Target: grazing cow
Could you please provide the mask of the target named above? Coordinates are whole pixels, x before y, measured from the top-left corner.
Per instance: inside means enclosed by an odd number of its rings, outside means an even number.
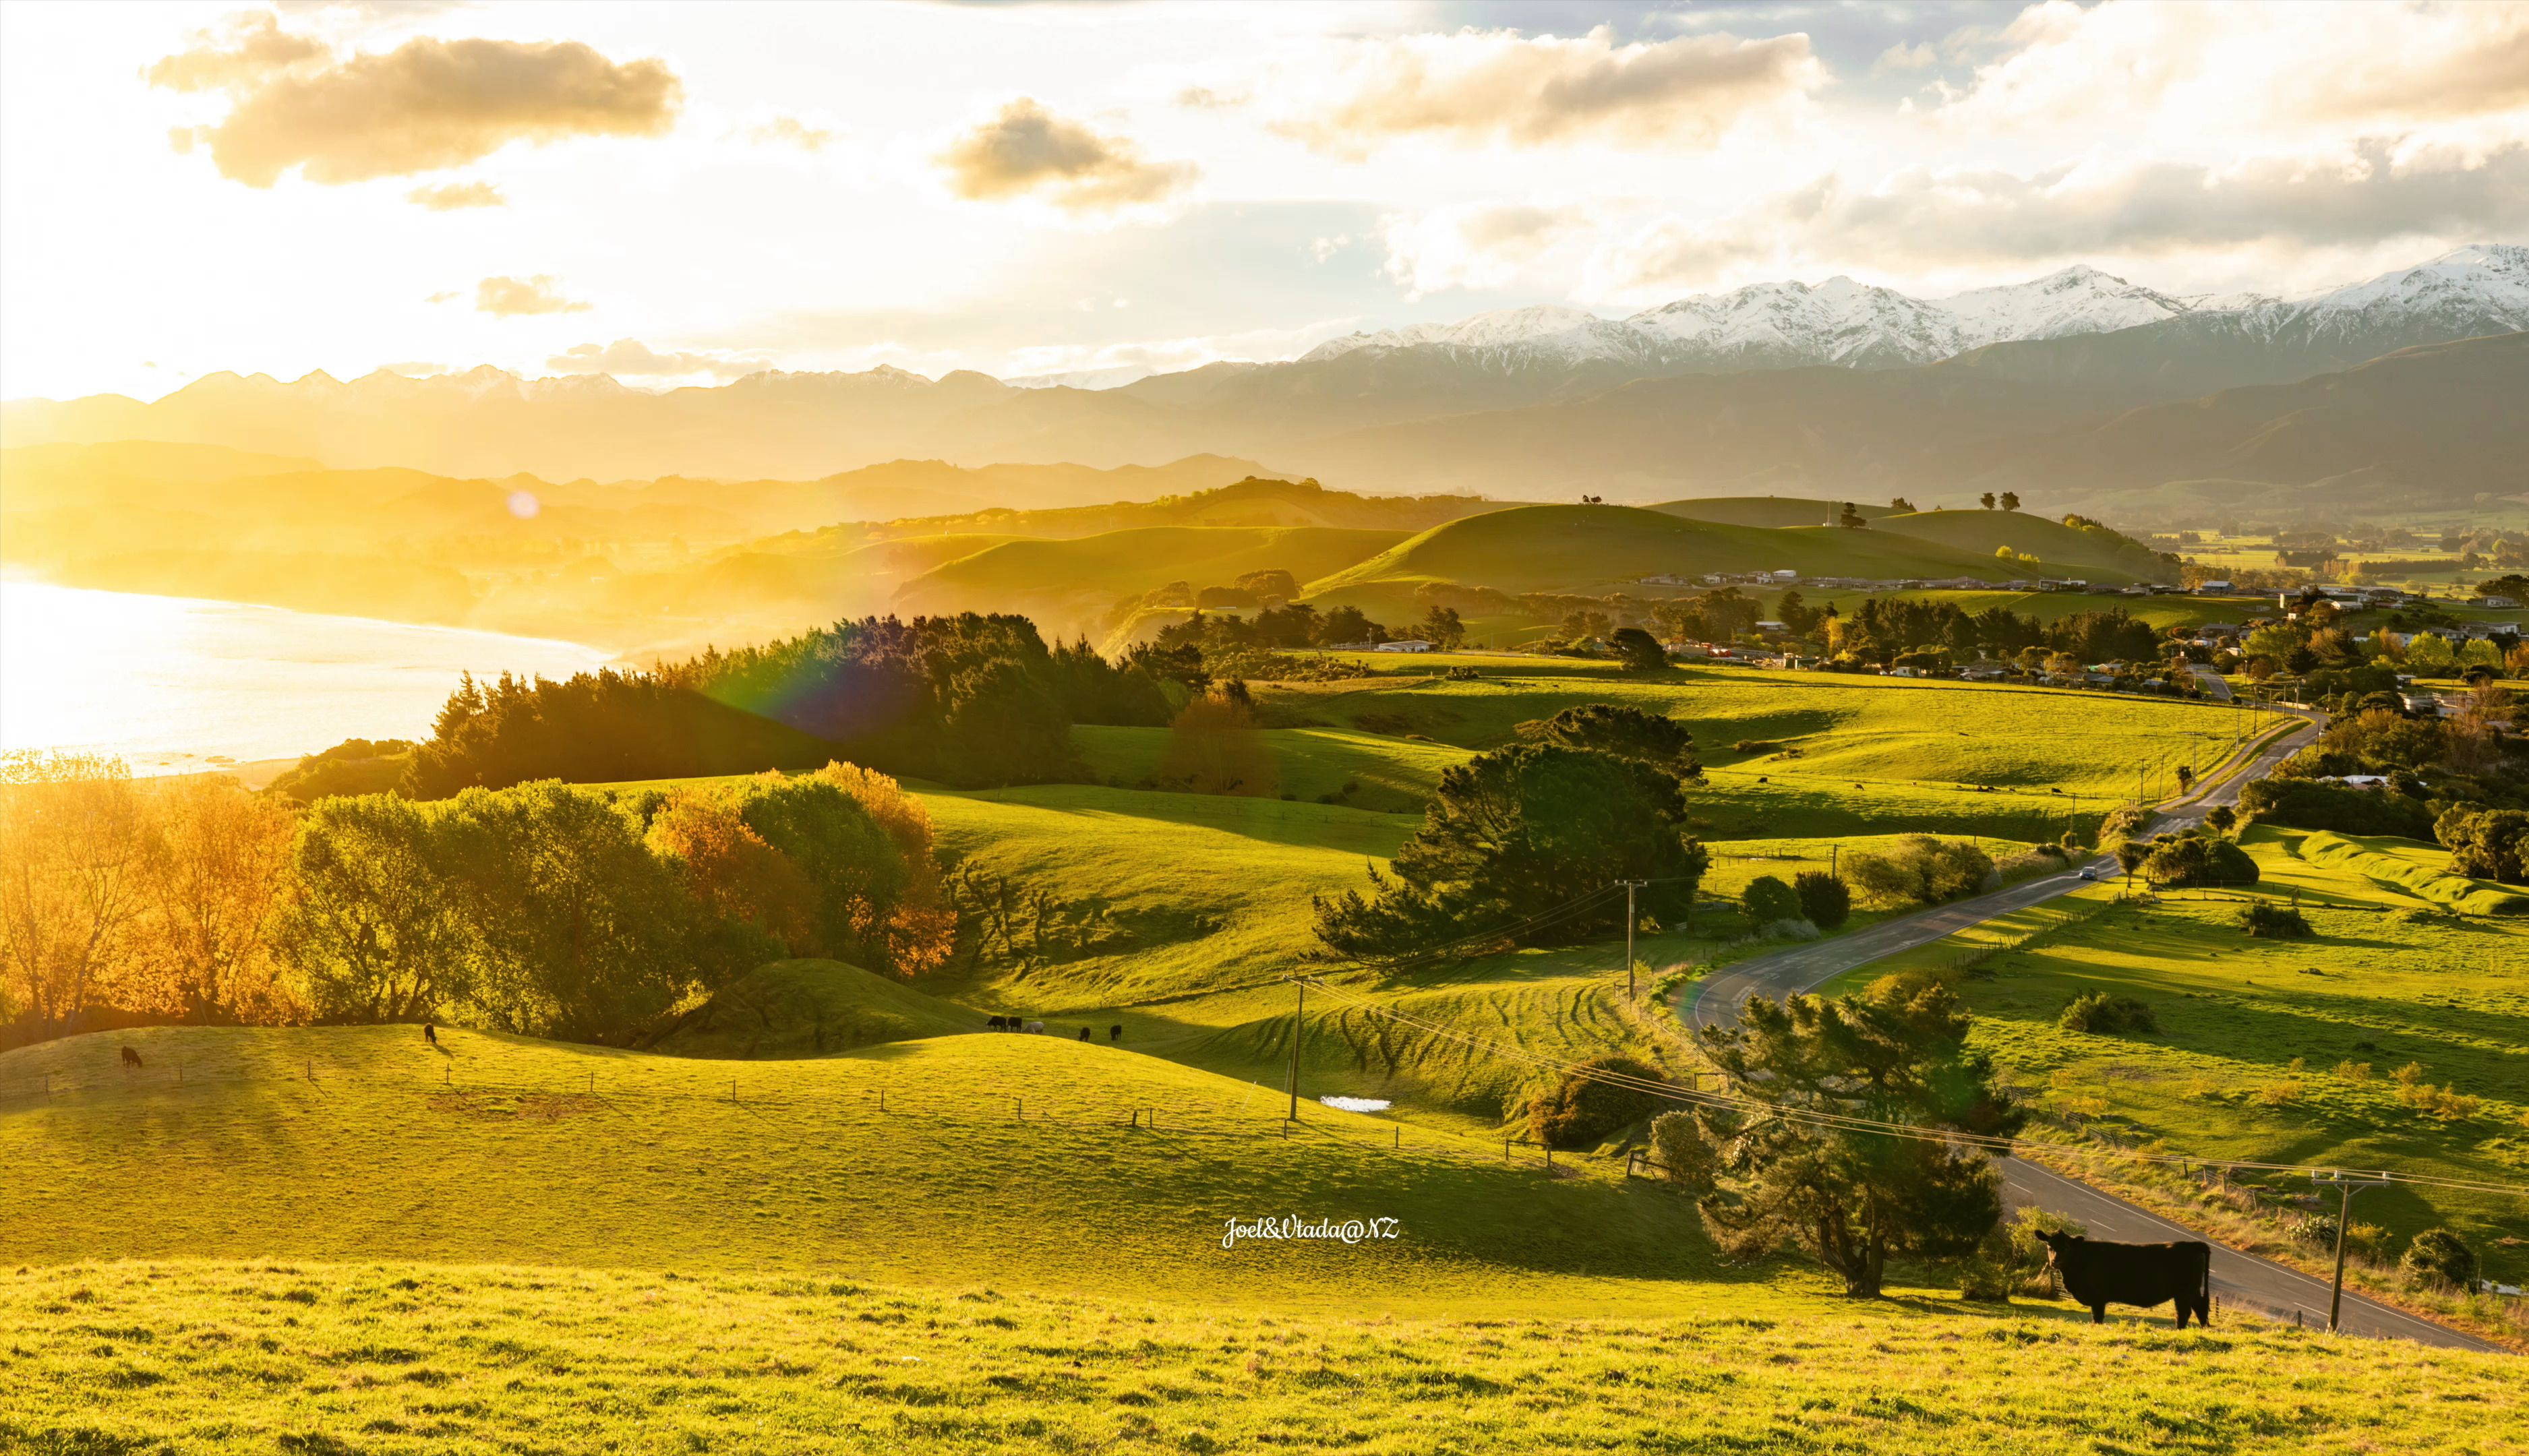
[[[1078,1040],[1088,1041],[1093,1040],[1091,1029],[1086,1026],[1079,1027]]]
[[[996,1014],[988,1017],[988,1029],[998,1031],[1006,1029],[1009,1019]]]
[[[1110,1025],[1109,1036],[1110,1043],[1119,1042],[1123,1031],[1121,1024]]]
[[[426,1043],[434,1047],[439,1046],[434,1024],[424,1023],[423,1032]]]
[[[2036,1236],[2049,1247],[2049,1262],[2070,1296],[2092,1311],[2094,1324],[2103,1322],[2107,1306],[2112,1302],[2146,1308],[2174,1301],[2179,1328],[2184,1328],[2190,1310],[2204,1327],[2209,1327],[2210,1306],[2209,1275],[2211,1245],[2201,1241],[2136,1244],[2092,1240],[2076,1235],[2041,1232]]]
[[[1045,1030],[1045,1023],[1040,1020],[1030,1020],[1025,1023],[1023,1030],[1030,1034],[1041,1033]]]
[[[129,1046],[123,1046],[121,1050],[121,1064],[127,1068],[139,1068],[143,1066],[143,1061],[136,1050]]]

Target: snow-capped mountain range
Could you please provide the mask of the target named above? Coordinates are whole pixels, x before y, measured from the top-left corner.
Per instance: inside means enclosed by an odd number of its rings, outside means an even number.
[[[1839,276],[1815,285],[1780,281],[1680,299],[1614,320],[1575,307],[1544,305],[1487,312],[1460,321],[1347,336],[1321,345],[1298,362],[1320,362],[1366,351],[1446,357],[1455,362],[1507,370],[1565,369],[1603,363],[1661,370],[1761,368],[1826,364],[1870,368],[1928,363],[1992,344],[2110,333],[2185,318],[2256,338],[2404,333],[2424,325],[2473,333],[2529,329],[2529,245],[2476,244],[2353,285],[2291,298],[2262,295],[2174,297],[2080,264],[2025,283],[1973,290],[1944,298],[1921,298]]]

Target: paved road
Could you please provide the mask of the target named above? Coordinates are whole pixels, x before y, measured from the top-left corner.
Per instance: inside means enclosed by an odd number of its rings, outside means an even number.
[[[1748,998],[1806,991],[1838,975],[1904,950],[1932,943],[1985,920],[2057,897],[2082,886],[2081,868],[2108,880],[2118,872],[2112,856],[2090,865],[1883,923],[1843,938],[1755,957],[1683,990],[1676,1010],[1697,1029],[1734,1022]],[[2080,1220],[2093,1236],[2144,1243],[2202,1236],[2138,1207],[2020,1159],[1999,1159],[2010,1203],[2041,1206]],[[2223,1306],[2247,1306],[2287,1321],[2295,1317],[2324,1327],[2330,1290],[2327,1282],[2215,1243],[2212,1268],[2215,1297]],[[2349,1333],[2493,1352],[2500,1347],[2347,1292],[2342,1326]],[[2198,797],[2166,807],[2160,829],[2196,823],[2214,805],[2235,803],[2239,789],[2309,740],[2315,724],[2294,730],[2263,749],[2248,767]]]

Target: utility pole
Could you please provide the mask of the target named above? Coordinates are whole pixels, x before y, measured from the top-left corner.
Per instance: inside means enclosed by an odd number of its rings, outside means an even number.
[[[1296,997],[1289,1076],[1289,1109],[1286,1120],[1297,1121],[1297,1088],[1300,1058],[1300,1043],[1304,1026],[1305,997],[1305,981],[1294,977]]]
[[[2335,1268],[2328,1326],[2331,1333],[2338,1331],[2340,1322],[2342,1279],[2344,1267],[2350,1199],[2355,1192],[2364,1189],[2387,1186],[2387,1179],[2354,1179],[2339,1171],[2312,1174],[2313,1182],[2336,1185],[2340,1192],[2340,1213],[2336,1233]]]
[[[1637,922],[1636,909],[1636,890],[1648,882],[1634,880],[1621,881],[1627,891],[1626,952],[1629,1000],[1637,996],[1636,973],[1635,939]]]

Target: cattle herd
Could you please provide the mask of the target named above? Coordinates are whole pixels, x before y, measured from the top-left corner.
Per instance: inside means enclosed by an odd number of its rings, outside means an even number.
[[[1044,1033],[1047,1027],[1042,1020],[1029,1020],[1016,1016],[992,1015],[988,1017],[987,1026],[989,1030],[1030,1033]],[[1110,1043],[1120,1043],[1123,1031],[1121,1023],[1109,1026],[1108,1037]],[[1094,1041],[1093,1029],[1085,1025],[1078,1028],[1078,1041]]]

